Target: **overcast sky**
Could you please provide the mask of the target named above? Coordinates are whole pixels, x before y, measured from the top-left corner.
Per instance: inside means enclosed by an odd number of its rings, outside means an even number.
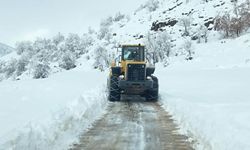
[[[134,11],[141,4],[147,0],[0,0],[0,42],[8,44],[14,46],[16,41],[23,40],[31,40],[38,36],[50,36],[55,34],[59,32],[64,33],[81,33],[86,32],[88,27],[91,26],[94,28],[98,27],[101,19],[114,14],[119,11],[125,13],[129,13]]]

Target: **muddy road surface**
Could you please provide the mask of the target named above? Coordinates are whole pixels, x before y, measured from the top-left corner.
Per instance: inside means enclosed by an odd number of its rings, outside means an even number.
[[[188,137],[181,135],[177,132],[178,129],[172,118],[157,102],[127,101],[120,102],[110,103],[107,109],[107,113],[103,115],[102,119],[97,120],[91,129],[90,129],[80,137],[79,143],[72,145],[70,149],[73,150],[189,150],[193,149],[188,141]]]

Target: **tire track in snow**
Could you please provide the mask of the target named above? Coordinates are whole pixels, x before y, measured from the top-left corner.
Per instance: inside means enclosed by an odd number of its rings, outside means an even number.
[[[115,149],[124,150],[149,150],[153,149],[162,150],[166,149],[169,150],[189,150],[193,149],[188,141],[188,137],[179,134],[177,126],[174,122],[172,118],[158,103],[153,102],[125,101],[113,103],[109,104],[107,112],[101,119],[97,120],[91,129],[90,129],[79,138],[79,143],[72,145],[71,150],[91,150],[95,149],[110,150],[117,150]]]

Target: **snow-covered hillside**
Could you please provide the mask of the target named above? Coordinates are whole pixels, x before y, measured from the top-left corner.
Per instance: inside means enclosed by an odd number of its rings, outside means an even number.
[[[146,45],[149,58],[157,63],[156,74],[159,78],[161,101],[164,108],[169,111],[180,125],[182,132],[195,139],[195,148],[199,149],[228,150],[242,150],[249,149],[248,139],[250,138],[249,123],[250,112],[248,108],[250,104],[248,91],[250,83],[250,34],[246,24],[239,34],[234,34],[234,30],[230,29],[229,34],[225,40],[227,31],[222,30],[214,31],[215,19],[226,14],[236,17],[235,10],[239,8],[239,17],[242,11],[241,3],[246,2],[243,8],[250,8],[249,1],[239,0],[235,2],[228,0],[149,0],[131,14],[124,14],[118,13],[101,21],[100,30],[96,31],[90,29],[88,33],[82,35],[72,34],[65,36],[59,34],[49,39],[38,39],[32,42],[21,42],[16,51],[0,59],[0,111],[0,127],[5,130],[0,131],[0,149],[10,148],[15,149],[56,149],[63,149],[74,141],[80,130],[85,130],[103,111],[107,103],[105,97],[106,70],[111,60],[118,54],[116,49],[119,44],[136,44],[141,43]],[[46,79],[33,80],[37,77]],[[14,81],[5,79],[14,79]]]
[[[14,51],[14,48],[11,47],[4,44],[0,43],[0,57],[1,57],[10,53]]]
[[[140,6],[132,14],[123,14],[119,13],[102,20],[100,24],[100,29],[96,31],[90,28],[88,33],[78,35],[76,34],[63,35],[59,33],[53,37],[48,39],[40,38],[32,42],[28,41],[20,42],[17,46],[17,56],[11,57],[7,57],[8,59],[3,59],[3,62],[0,61],[0,79],[21,79],[24,73],[26,77],[41,78],[48,77],[49,75],[64,69],[68,70],[74,68],[77,64],[76,58],[78,60],[83,54],[88,60],[90,57],[96,60],[92,65],[94,68],[98,68],[102,70],[107,67],[113,57],[117,55],[116,48],[119,44],[128,43],[136,44],[141,43],[146,45],[148,49],[147,56],[154,55],[156,58],[148,58],[158,62],[162,62],[167,66],[169,57],[182,56],[186,59],[193,59],[195,52],[192,47],[195,43],[204,43],[212,41],[216,41],[224,37],[236,37],[245,32],[250,26],[250,16],[248,11],[250,4],[248,1],[242,0],[235,2],[228,0],[188,1],[184,0],[149,0],[144,4]],[[42,68],[47,73],[42,74],[38,68]],[[28,62],[26,58],[30,58]],[[224,26],[229,26],[228,29]],[[234,24],[227,23],[234,22]]]

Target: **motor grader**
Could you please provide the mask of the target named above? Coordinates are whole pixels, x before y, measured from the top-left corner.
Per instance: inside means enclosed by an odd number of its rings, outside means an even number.
[[[108,97],[109,101],[120,101],[121,97],[121,94],[128,95],[139,95],[145,97],[146,100],[151,101],[157,101],[158,97],[159,86],[157,77],[153,76],[155,69],[153,65],[150,66],[147,62],[145,58],[145,46],[138,44],[140,45],[124,45],[120,46],[121,50],[121,55],[113,61],[111,65],[109,78],[108,81]]]

